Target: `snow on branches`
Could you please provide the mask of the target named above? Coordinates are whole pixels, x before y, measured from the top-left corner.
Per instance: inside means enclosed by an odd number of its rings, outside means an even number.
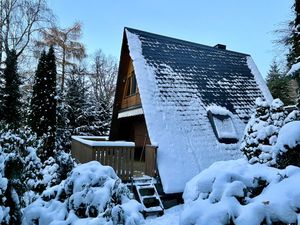
[[[244,153],[251,164],[257,163],[264,163],[268,165],[282,168],[283,167],[278,160],[278,155],[275,151],[275,146],[277,142],[280,129],[286,124],[292,121],[299,119],[299,110],[295,110],[289,113],[284,109],[284,104],[278,99],[274,99],[270,106],[266,101],[259,98],[256,101],[256,110],[248,123],[246,127],[244,137],[240,149]]]

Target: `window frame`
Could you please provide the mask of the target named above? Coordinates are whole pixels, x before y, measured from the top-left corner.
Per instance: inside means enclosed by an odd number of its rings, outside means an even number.
[[[237,138],[232,138],[220,137],[221,135],[222,134],[217,131],[220,130],[216,125],[214,118],[215,118],[222,121],[225,120],[230,120],[233,129],[233,133],[234,131],[237,137],[238,135],[238,134],[233,121],[232,117],[229,115],[221,115],[213,113],[210,110],[206,113],[208,113],[208,117],[211,125],[213,129],[214,133],[216,137],[220,143],[230,144],[234,144],[238,142],[240,140]]]
[[[129,77],[127,77],[125,85],[126,85],[125,94],[125,98],[133,96],[137,94],[137,84],[135,75],[134,71],[132,71]]]

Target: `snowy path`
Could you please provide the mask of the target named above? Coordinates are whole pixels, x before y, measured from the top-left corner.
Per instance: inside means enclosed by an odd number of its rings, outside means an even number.
[[[148,217],[145,221],[144,225],[178,225],[179,223],[179,217],[183,209],[183,205],[179,205],[174,207],[173,207],[165,211],[164,215],[160,217]]]

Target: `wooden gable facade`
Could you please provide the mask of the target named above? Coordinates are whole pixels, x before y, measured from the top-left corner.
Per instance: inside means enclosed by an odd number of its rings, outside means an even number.
[[[136,81],[135,72],[132,61],[129,54],[128,46],[126,36],[124,34],[123,39],[117,82],[113,113],[113,117],[111,127],[110,135],[109,139],[113,141],[118,140],[130,141],[135,143],[136,147],[136,154],[139,155],[141,151],[145,146],[150,144],[149,137],[145,120],[138,86]]]

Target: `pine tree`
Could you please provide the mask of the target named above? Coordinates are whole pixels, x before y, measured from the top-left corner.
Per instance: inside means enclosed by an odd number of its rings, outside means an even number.
[[[295,17],[293,21],[291,22],[290,26],[292,27],[290,36],[287,40],[287,44],[290,44],[291,46],[289,54],[287,55],[288,67],[290,68],[292,65],[297,63],[300,62],[300,0],[295,0],[295,2],[293,6],[294,10]]]
[[[3,90],[3,101],[2,114],[3,112],[2,118],[5,122],[11,125],[12,127],[17,128],[20,122],[21,115],[20,114],[20,110],[21,104],[20,100],[21,96],[20,92],[19,87],[21,83],[20,80],[19,75],[17,72],[17,59],[16,52],[13,50],[8,53],[5,64],[6,64],[6,68],[4,70],[4,80],[5,82]]]
[[[296,80],[298,87],[297,105],[299,106],[300,104],[300,89],[299,91],[300,83],[300,71],[298,65],[300,62],[300,0],[295,0],[295,2],[293,6],[294,10],[295,17],[293,21],[291,21],[289,25],[290,29],[290,34],[286,37],[284,42],[286,46],[291,47],[289,48],[289,52],[287,55],[287,66],[294,79]],[[297,64],[297,66],[294,65]]]
[[[292,98],[291,98],[290,94],[290,90],[291,88],[289,82],[290,78],[283,75],[280,70],[276,62],[274,60],[273,62],[267,76],[266,81],[273,98],[277,98],[281,99],[284,103],[286,105],[293,104]]]
[[[57,73],[56,68],[56,60],[54,52],[53,46],[51,46],[47,55],[47,70],[48,80],[46,85],[47,91],[46,111],[47,119],[48,138],[47,142],[48,148],[47,156],[52,156],[52,152],[55,146],[56,121],[56,104],[57,106],[56,99],[56,77]]]
[[[83,81],[81,77],[71,76],[67,81],[66,99],[67,111],[67,116],[69,123],[69,128],[73,130],[83,125],[87,122],[84,117],[85,97],[85,89]]]
[[[56,70],[55,57],[54,52],[51,46],[47,55],[44,50],[41,55],[35,76],[35,83],[33,89],[33,94],[31,102],[31,114],[30,118],[32,130],[36,132],[39,137],[44,136],[45,140],[45,148],[43,154],[40,156],[44,159],[53,156],[55,144],[56,120]]]
[[[45,81],[44,77],[46,72],[45,70],[46,66],[46,53],[44,50],[41,54],[37,68],[35,75],[35,82],[33,86],[33,90],[31,102],[31,107],[30,124],[33,131],[37,133],[38,136],[42,136],[44,132],[44,131],[41,126],[42,126],[42,115],[43,117],[42,107],[44,100],[46,96],[44,91]]]
[[[270,145],[270,135],[268,127],[269,127],[270,113],[270,105],[265,101],[259,98],[256,101],[256,109],[255,113],[251,118],[247,125],[245,130],[245,134],[241,144],[241,151],[245,154],[251,164],[252,163],[261,162],[262,159],[260,157],[263,152],[260,146],[263,145]]]

